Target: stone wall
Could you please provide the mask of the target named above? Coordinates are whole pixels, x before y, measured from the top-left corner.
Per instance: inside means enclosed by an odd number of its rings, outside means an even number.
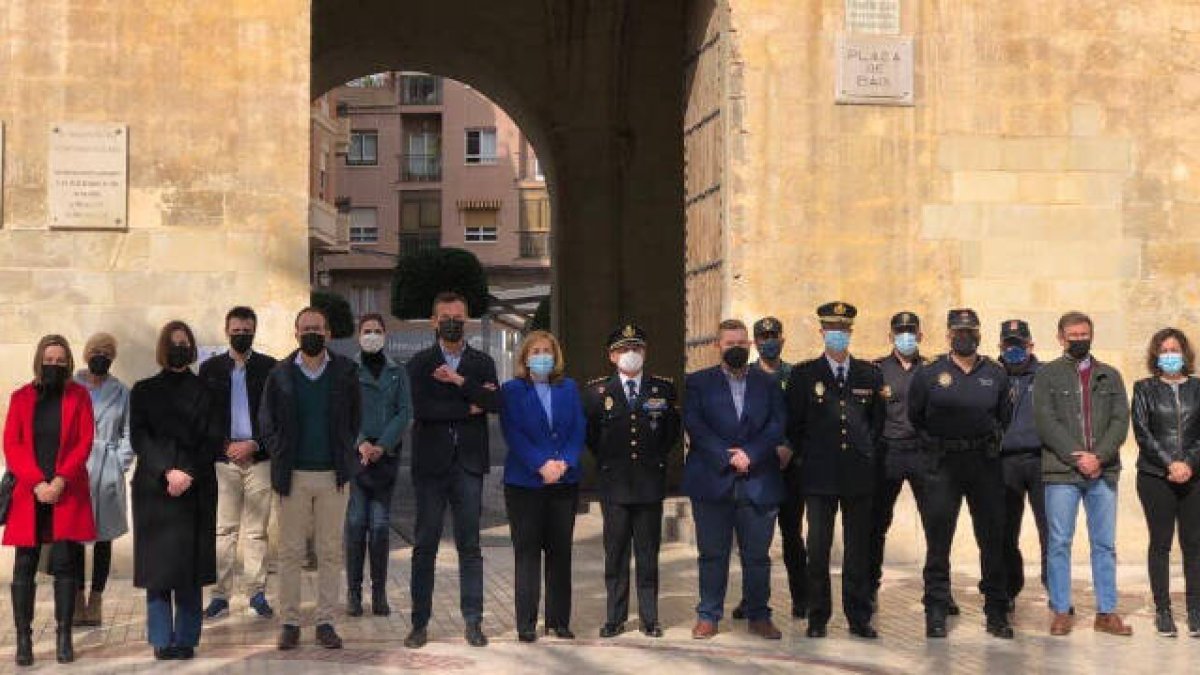
[[[820,348],[813,309],[825,300],[840,299],[859,305],[854,349],[863,357],[887,353],[887,317],[902,309],[917,311],[925,319],[927,352],[945,352],[945,310],[963,305],[978,308],[984,322],[984,346],[995,354],[999,322],[1010,317],[1028,318],[1041,356],[1056,357],[1055,320],[1066,309],[1084,309],[1097,319],[1097,354],[1121,367],[1128,384],[1144,375],[1144,347],[1153,330],[1171,324],[1200,335],[1200,153],[1198,100],[1200,96],[1200,6],[1190,1],[1055,3],[1021,0],[903,1],[902,32],[916,37],[916,107],[839,106],[834,104],[835,40],[843,28],[845,0],[793,2],[730,0],[734,33],[743,73],[744,116],[733,147],[729,263],[730,314],[748,319],[770,313],[782,318],[789,331],[786,359],[806,359]],[[1144,526],[1129,470],[1122,486],[1122,558],[1143,556]],[[1124,451],[1128,467],[1137,453],[1131,441]]]
[[[42,333],[63,332],[79,350],[92,331],[112,331],[122,344],[114,372],[129,383],[154,371],[153,348],[158,328],[169,319],[181,318],[191,322],[202,345],[221,345],[223,312],[233,303],[252,304],[260,313],[260,343],[278,353],[290,344],[292,314],[307,301],[307,181],[309,118],[309,3],[296,0],[216,0],[199,4],[185,0],[125,1],[8,0],[0,9],[0,120],[5,124],[3,219],[0,229],[0,390],[7,391],[29,378],[33,347]],[[62,122],[115,122],[129,125],[129,229],[118,232],[51,231],[47,225],[47,156],[50,125]]]

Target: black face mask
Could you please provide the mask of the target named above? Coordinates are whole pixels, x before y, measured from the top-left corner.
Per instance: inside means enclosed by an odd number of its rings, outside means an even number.
[[[68,374],[67,366],[59,365],[42,364],[41,384],[44,390],[50,392],[58,392],[62,390],[66,382]]]
[[[230,336],[230,344],[232,349],[239,354],[245,354],[251,350],[255,337],[253,333],[247,334],[239,333]]]
[[[457,319],[444,319],[439,322],[437,328],[437,334],[440,339],[446,342],[453,343],[457,343],[463,339],[465,322]]]
[[[951,349],[957,356],[968,357],[974,355],[978,349],[979,343],[979,339],[973,335],[954,335],[951,341]]]
[[[300,350],[306,355],[310,357],[314,357],[322,353],[325,348],[325,336],[320,333],[305,333],[300,336]]]
[[[1091,343],[1091,339],[1085,340],[1072,340],[1068,341],[1068,345],[1066,351],[1069,356],[1076,360],[1082,360],[1087,357],[1090,351]]]
[[[167,366],[172,369],[180,369],[189,365],[192,359],[192,348],[187,345],[171,345],[167,354]]]
[[[91,374],[101,377],[107,375],[112,363],[112,359],[103,354],[95,354],[88,361],[88,369]]]
[[[730,369],[738,370],[746,366],[749,358],[749,350],[745,347],[739,346],[735,346],[725,350],[722,354],[723,361]]]

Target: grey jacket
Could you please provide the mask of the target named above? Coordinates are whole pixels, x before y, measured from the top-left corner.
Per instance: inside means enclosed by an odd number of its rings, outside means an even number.
[[[1095,359],[1088,384],[1092,402],[1092,423],[1087,432],[1090,443],[1085,441],[1082,405],[1082,394],[1077,367],[1078,362],[1066,355],[1042,366],[1034,380],[1034,410],[1037,429],[1043,445],[1043,482],[1076,484],[1087,482],[1076,467],[1074,453],[1090,446],[1102,465],[1104,479],[1115,484],[1121,468],[1120,450],[1129,432],[1130,408],[1123,380],[1116,369]]]
[[[126,476],[134,457],[130,441],[129,424],[129,389],[114,376],[108,375],[97,390],[91,389],[86,370],[80,370],[75,377],[77,382],[87,388],[92,397],[95,428],[92,449],[87,464],[93,513],[96,527],[96,541],[112,541],[128,532],[126,485]]]

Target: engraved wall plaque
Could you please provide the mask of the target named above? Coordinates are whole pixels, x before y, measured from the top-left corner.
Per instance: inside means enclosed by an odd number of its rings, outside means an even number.
[[[127,229],[128,141],[128,127],[122,124],[63,123],[54,125],[50,131],[48,177],[49,224],[52,229]]]
[[[854,36],[841,35],[838,40],[837,51],[837,69],[835,99],[837,103],[914,106],[914,66],[912,37]]]
[[[901,15],[900,0],[845,0],[845,28],[847,32],[861,34],[883,34],[894,35],[899,34],[901,27]]]

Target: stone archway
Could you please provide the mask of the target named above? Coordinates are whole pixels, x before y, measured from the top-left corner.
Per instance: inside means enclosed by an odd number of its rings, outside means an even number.
[[[314,0],[312,20],[312,91],[315,96],[353,77],[400,66],[434,72],[472,85],[502,106],[523,129],[545,163],[556,231],[554,245],[555,325],[579,376],[603,372],[602,347],[608,332],[621,321],[637,321],[649,331],[656,346],[653,367],[666,372],[683,371],[684,320],[683,261],[684,239],[682,144],[684,0],[651,3],[512,0],[501,4],[479,0],[445,0],[436,3],[365,0],[354,3]]]

